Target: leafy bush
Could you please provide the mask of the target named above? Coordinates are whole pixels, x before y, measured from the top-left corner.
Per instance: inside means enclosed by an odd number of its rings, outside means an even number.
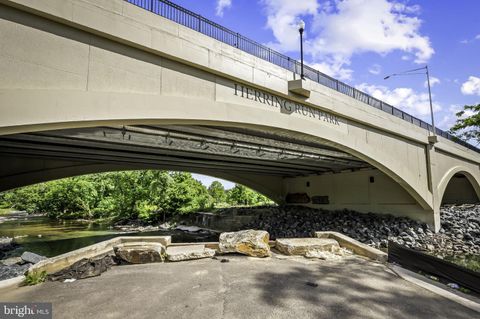
[[[32,272],[28,272],[25,278],[24,283],[26,285],[27,285],[31,286],[36,285],[45,281],[47,277],[47,275],[46,271],[38,272],[34,271]]]

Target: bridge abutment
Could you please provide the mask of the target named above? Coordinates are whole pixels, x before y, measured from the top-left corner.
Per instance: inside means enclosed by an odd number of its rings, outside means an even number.
[[[328,210],[341,210],[346,209],[366,213],[388,214],[407,217],[427,223],[438,232],[439,224],[436,220],[434,210],[422,207],[409,193],[396,182],[378,169],[366,169],[355,171],[349,171],[284,179],[284,193],[286,197],[293,194],[299,194],[291,198],[306,198],[300,195],[306,194],[309,199],[309,203],[297,203],[314,208],[320,208]]]

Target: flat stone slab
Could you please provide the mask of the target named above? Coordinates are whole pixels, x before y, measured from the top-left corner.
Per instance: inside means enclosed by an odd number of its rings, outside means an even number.
[[[364,244],[358,241],[343,234],[337,232],[327,231],[320,232],[315,232],[315,237],[324,239],[329,238],[337,240],[341,246],[341,247],[352,251],[356,254],[384,263],[386,263],[388,259],[388,254],[379,250]]]
[[[136,264],[148,263],[153,262],[162,262],[165,248],[161,243],[145,242],[131,242],[129,243],[124,243],[114,246],[113,249],[116,256],[129,263]]]
[[[277,239],[275,244],[275,248],[280,252],[286,255],[296,255],[314,257],[312,256],[319,253],[317,252],[330,252],[334,253],[340,250],[340,246],[336,240],[328,238],[284,238],[282,239]]]
[[[186,246],[171,246],[167,247],[166,254],[167,260],[172,262],[177,261],[182,261],[195,259],[208,258],[212,258],[215,254],[215,250],[209,248],[205,248],[205,245],[190,245]]]

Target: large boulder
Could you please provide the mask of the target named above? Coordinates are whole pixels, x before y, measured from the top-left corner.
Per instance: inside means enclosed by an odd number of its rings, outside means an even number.
[[[164,262],[165,247],[159,243],[132,242],[130,243],[125,243],[117,245],[113,247],[115,254],[118,258],[128,263],[137,264],[157,262]]]
[[[21,255],[21,259],[25,262],[35,264],[41,261],[46,259],[46,257],[30,252],[26,251]]]
[[[320,255],[322,256],[325,254],[320,254],[320,252],[325,252],[334,253],[339,251],[340,247],[337,241],[333,239],[327,238],[285,238],[281,239],[277,239],[275,244],[275,248],[280,252],[286,255],[297,255],[309,257],[312,257],[316,255]]]
[[[213,257],[215,254],[215,250],[207,248],[203,245],[188,245],[186,246],[169,246],[166,251],[166,256],[168,261],[180,261]]]
[[[266,257],[271,256],[269,242],[269,233],[265,231],[255,230],[241,230],[243,231],[221,233],[219,239],[219,246],[220,252],[225,253],[234,252],[256,257]]]

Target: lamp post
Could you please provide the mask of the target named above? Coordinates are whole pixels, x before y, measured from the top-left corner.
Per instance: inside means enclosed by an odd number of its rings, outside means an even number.
[[[302,20],[300,20],[298,24],[298,28],[300,35],[300,45],[301,63],[301,79],[303,80],[305,79],[304,75],[304,71],[303,52],[303,34],[305,27],[305,22]]]
[[[431,92],[430,78],[429,75],[428,65],[425,66],[420,68],[419,68],[406,71],[399,73],[395,73],[384,77],[384,81],[392,77],[397,76],[404,76],[420,74],[426,74],[428,87],[429,99],[431,118],[431,123],[433,132],[432,132],[434,137],[436,137],[436,130],[435,126],[433,108]],[[418,72],[416,71],[426,70],[423,72]]]

